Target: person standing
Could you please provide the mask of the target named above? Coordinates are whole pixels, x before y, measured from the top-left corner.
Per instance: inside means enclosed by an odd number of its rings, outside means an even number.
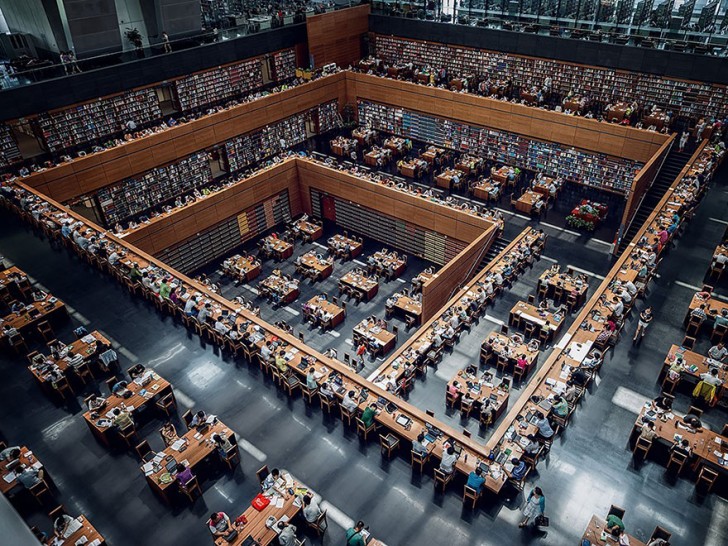
[[[646,330],[653,319],[652,309],[649,306],[640,313],[640,316],[638,322],[638,326],[636,330],[635,334],[633,338],[633,345],[636,345],[640,343],[646,332]]]
[[[173,51],[172,50],[168,34],[167,35],[166,31],[162,31],[161,36],[162,41],[165,53],[170,53]]]
[[[683,131],[680,138],[679,145],[679,152],[683,152],[687,144],[689,135],[687,131]]]
[[[528,496],[526,505],[523,511],[524,518],[519,525],[520,529],[526,527],[531,519],[544,515],[545,507],[545,497],[540,487],[535,487]]]

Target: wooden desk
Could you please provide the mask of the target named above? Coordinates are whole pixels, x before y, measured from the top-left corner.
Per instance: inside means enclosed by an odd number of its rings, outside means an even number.
[[[298,283],[294,281],[288,281],[277,275],[272,274],[260,282],[258,289],[261,294],[276,294],[279,299],[279,303],[283,304],[287,304],[292,302],[299,296],[300,292]]]
[[[31,327],[37,326],[39,322],[47,320],[58,311],[66,310],[64,303],[56,298],[48,294],[45,300],[41,302],[35,302],[29,303],[20,313],[11,313],[0,319],[0,328],[7,324],[21,333]],[[1,329],[0,331],[0,337],[5,337]]]
[[[7,290],[8,295],[13,297],[21,301],[25,301],[30,295],[31,287],[27,274],[15,266],[0,271],[0,294]]]
[[[560,189],[554,178],[543,176],[540,180],[536,181],[535,179],[532,185],[532,189],[537,193],[541,194],[547,200],[551,198],[551,194],[550,187],[553,183],[556,187],[556,194],[558,194],[559,189]]]
[[[381,275],[385,275],[390,265],[392,266],[393,272],[393,277],[396,278],[402,275],[406,267],[406,262],[403,257],[397,255],[396,257],[392,254],[382,250],[378,251],[368,258],[368,262],[375,261],[377,272]]]
[[[225,541],[223,537],[218,537],[215,541],[216,546],[239,546],[251,536],[260,546],[267,546],[271,544],[278,544],[278,533],[273,529],[267,527],[266,522],[269,517],[274,517],[279,521],[284,515],[290,521],[302,510],[295,491],[301,487],[298,483],[294,481],[294,496],[286,493],[282,508],[277,508],[274,500],[260,512],[250,505],[242,514],[248,522],[244,524],[233,524],[238,531],[238,537],[231,542]]]
[[[558,301],[565,300],[568,295],[572,293],[577,294],[577,308],[582,306],[586,300],[587,293],[589,288],[588,283],[579,281],[567,273],[563,272],[556,272],[549,269],[541,274],[538,281],[538,286],[546,285],[547,289],[547,297],[552,297]],[[557,289],[562,289],[562,298],[556,298],[555,294]]]
[[[510,311],[510,323],[518,322],[518,319],[527,321],[541,328],[546,325],[547,320],[549,323],[550,339],[554,339],[564,324],[564,317],[560,316],[557,321],[557,315],[547,311],[540,310],[535,306],[519,300]]]
[[[384,140],[384,148],[389,149],[396,156],[405,154],[409,149],[404,138],[393,136]]]
[[[315,296],[309,300],[304,308],[304,315],[307,315],[311,312],[320,309],[332,316],[332,318],[324,323],[324,329],[332,329],[334,328],[344,321],[345,315],[344,309],[320,296]]]
[[[385,149],[378,147],[374,147],[364,155],[365,164],[374,167],[382,167],[387,165],[392,159],[392,153],[391,149]]]
[[[445,153],[445,149],[433,146],[429,146],[427,150],[420,155],[420,158],[425,160],[427,163],[432,164],[435,159],[439,157]]]
[[[663,365],[662,374],[664,375],[674,360],[678,353],[682,356],[683,363],[680,375],[680,381],[687,380],[693,385],[697,384],[700,380],[700,375],[704,373],[709,373],[710,367],[707,361],[708,357],[687,349],[682,349],[677,345],[673,344],[665,358]],[[722,363],[718,368],[718,377],[723,381],[723,385],[716,387],[716,393],[717,397],[725,397],[727,392],[725,383],[728,381],[728,372]]]
[[[378,134],[375,130],[367,128],[356,128],[352,131],[352,135],[357,141],[361,146],[370,145],[374,142]]]
[[[492,169],[491,168],[491,172],[490,176],[493,181],[506,185],[510,184],[509,177],[509,167],[505,165],[496,170]]]
[[[385,355],[393,349],[396,341],[396,335],[386,329],[377,326],[367,319],[365,319],[358,324],[353,329],[355,345],[360,337],[367,340],[368,344],[377,346],[377,354]]]
[[[542,195],[531,190],[526,190],[521,197],[520,196],[515,205],[515,209],[530,216],[533,212],[540,212],[540,211],[544,204]]]
[[[329,277],[333,271],[333,258],[320,260],[318,258],[315,251],[311,251],[301,256],[300,259],[299,267],[307,271],[308,275],[312,277],[317,281],[321,281]]]
[[[455,166],[456,169],[462,172],[467,176],[472,175],[476,175],[482,171],[484,165],[484,161],[482,158],[466,154],[461,156]]]
[[[615,121],[619,122],[623,120],[629,107],[626,103],[621,102],[614,105],[606,111],[605,116],[608,121]]]
[[[473,185],[471,190],[474,197],[481,199],[487,202],[492,201],[497,201],[502,194],[504,185],[502,182],[497,181],[487,178],[479,181],[474,185]]]
[[[710,297],[704,300],[699,297],[697,292],[693,297],[689,306],[689,308],[685,318],[686,323],[689,321],[690,313],[694,310],[700,307],[701,304],[705,304],[705,311],[707,315],[706,323],[712,324],[716,316],[721,315],[723,310],[728,309],[728,303],[718,299]]]
[[[574,96],[569,99],[565,99],[563,103],[564,110],[569,110],[572,112],[585,112],[589,105],[589,101],[585,97]]]
[[[352,150],[356,150],[357,146],[357,141],[343,137],[338,137],[331,140],[330,143],[331,152],[337,156],[348,157]]]
[[[453,189],[453,185],[459,185],[461,182],[461,171],[451,168],[449,168],[444,171],[436,176],[436,185],[441,188],[449,190]],[[456,178],[457,182],[454,181]]]
[[[388,304],[392,299],[393,303],[391,306],[386,306],[401,315],[413,317],[417,324],[421,324],[422,308],[422,303],[408,296],[398,293],[392,296],[388,300]]]
[[[66,355],[70,354],[82,356],[81,362],[85,362],[94,357],[98,351],[98,342],[105,346],[111,346],[109,340],[98,331],[94,331],[87,335],[74,341],[67,346],[67,351]],[[56,360],[50,355],[47,356],[39,355],[40,365],[36,364],[29,365],[28,368],[36,379],[43,387],[47,387],[49,382],[48,371],[44,371],[43,362],[49,361],[65,375],[71,366],[69,357],[65,356]]]
[[[597,546],[604,545],[615,546],[616,542],[610,539],[604,540],[601,539],[602,534],[605,530],[606,526],[606,517],[600,517],[593,515],[590,522],[583,535],[582,540],[588,540],[592,545]],[[645,546],[647,544],[628,534],[630,546]],[[607,530],[606,534],[610,534]]]
[[[365,301],[369,301],[378,293],[378,281],[375,280],[365,275],[359,274],[352,271],[346,274],[339,279],[339,289],[340,293],[343,292],[343,287],[348,287],[353,290],[362,297]]]
[[[204,433],[200,433],[196,428],[189,430],[179,439],[187,440],[187,445],[182,451],[178,451],[169,446],[156,455],[163,456],[157,468],[147,475],[142,466],[141,470],[145,475],[148,484],[155,494],[171,505],[172,496],[178,489],[178,485],[175,479],[169,482],[164,483],[162,476],[168,473],[165,464],[169,457],[179,463],[185,460],[192,471],[203,461],[216,452],[216,444],[211,439],[213,434],[224,434],[232,444],[236,444],[235,434],[218,419],[215,424],[208,426]]]
[[[422,287],[430,281],[438,276],[438,273],[431,273],[424,271],[418,274],[411,282],[415,293],[422,291]]]
[[[249,282],[259,276],[262,270],[260,262],[254,257],[250,255],[243,256],[239,255],[235,255],[223,262],[223,272],[233,278],[241,282],[245,281]]]
[[[81,515],[76,518],[82,526],[66,538],[60,543],[60,546],[75,546],[77,542],[83,538],[87,539],[85,544],[89,544],[97,540],[99,545],[102,546],[106,544],[104,537],[102,536],[88,520],[85,516]],[[58,545],[59,543],[55,541],[54,537],[49,537],[45,544],[48,546]]]
[[[328,239],[328,249],[339,258],[349,258],[354,259],[362,253],[363,249],[363,244],[360,242],[348,237],[346,237],[340,234],[336,234]],[[348,245],[350,248],[350,255],[345,255],[344,250]]]
[[[455,376],[449,381],[446,390],[447,393],[451,385],[454,386],[460,394],[460,401],[466,395],[473,400],[473,409],[479,412],[487,401],[489,407],[495,412],[495,420],[499,418],[508,406],[509,394],[509,390],[504,390],[499,386],[502,384],[489,383],[485,383],[482,377],[468,374],[465,370],[459,370]],[[468,387],[468,383],[472,384],[472,388]]]
[[[172,387],[170,383],[153,371],[152,380],[146,385],[142,386],[138,380],[132,380],[128,382],[127,389],[133,393],[130,397],[124,398],[115,394],[109,394],[106,400],[106,404],[98,413],[98,417],[92,417],[90,410],[84,412],[84,418],[90,430],[100,442],[108,446],[110,442],[110,435],[117,430],[112,424],[104,427],[105,421],[113,421],[106,416],[111,414],[115,408],[126,409],[131,412],[132,416],[137,415],[141,410],[172,391]]]
[[[493,355],[498,356],[506,356],[509,360],[509,365],[515,366],[516,360],[520,355],[524,355],[527,362],[527,373],[536,367],[539,355],[539,351],[530,349],[527,342],[520,343],[512,339],[508,336],[499,332],[493,331],[483,342],[481,346],[480,357],[481,364],[487,363]]]
[[[293,225],[295,231],[296,229],[307,236],[312,241],[319,239],[323,234],[323,227],[303,219],[298,219]]]
[[[642,120],[644,128],[648,128],[651,126],[655,126],[658,131],[662,129],[665,126],[669,124],[669,119],[667,115],[664,111],[657,109],[655,111],[645,115]]]
[[[7,467],[10,462],[8,459],[0,462],[0,492],[7,496],[16,486],[22,487],[15,477],[8,482],[5,478],[11,475],[15,476],[20,469],[18,465],[12,470],[8,470]],[[44,468],[42,464],[35,456],[31,450],[24,446],[20,446],[21,454],[19,458],[20,464],[29,467],[33,467],[39,470]]]
[[[425,161],[421,159],[411,159],[406,161],[402,160],[398,161],[397,166],[398,172],[404,176],[417,179],[429,170],[429,164]]]
[[[279,260],[284,260],[291,256],[293,252],[293,244],[278,238],[269,235],[263,239],[262,243],[265,245],[269,243],[273,248],[273,253],[277,258]]]

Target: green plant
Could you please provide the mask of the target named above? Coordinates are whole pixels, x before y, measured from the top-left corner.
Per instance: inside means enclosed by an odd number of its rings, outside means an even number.
[[[594,222],[585,220],[573,215],[569,215],[565,218],[567,225],[573,228],[588,231],[594,231],[596,226]]]

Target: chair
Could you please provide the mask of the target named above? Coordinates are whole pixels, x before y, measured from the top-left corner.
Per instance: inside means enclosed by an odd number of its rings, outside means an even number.
[[[229,450],[224,452],[224,455],[220,454],[221,459],[228,467],[232,471],[236,466],[240,464],[240,453],[237,445],[233,444],[233,445]]]
[[[467,501],[471,503],[470,509],[474,510],[477,502],[481,494],[480,490],[476,490],[473,488],[466,485],[464,487],[463,500],[463,504],[466,504]]]
[[[652,441],[646,439],[642,437],[638,437],[633,450],[633,455],[635,458],[639,457],[643,459],[643,460],[647,458],[649,452],[652,446]]]
[[[389,433],[385,435],[383,434],[379,434],[380,442],[381,452],[384,457],[385,453],[387,459],[391,459],[392,454],[399,446],[400,441],[398,437],[393,434]]]
[[[467,419],[472,411],[474,406],[474,399],[464,396],[460,398],[460,409],[461,417]]]
[[[688,410],[688,414],[694,415],[699,418],[703,415],[703,410],[692,405],[690,405]]]
[[[323,510],[319,515],[314,522],[310,522],[306,521],[307,527],[315,532],[319,537],[323,537],[328,527],[327,510]]]
[[[262,484],[266,477],[270,474],[269,469],[267,465],[265,465],[256,471],[256,476],[260,484]]]
[[[682,342],[682,346],[691,351],[694,347],[696,342],[696,338],[694,337],[688,336],[686,335],[683,340]]]
[[[30,353],[29,348],[24,338],[21,334],[17,334],[9,339],[9,343],[14,352],[19,355]]]
[[[191,410],[187,410],[182,416],[183,421],[185,424],[188,430],[191,428],[191,424],[193,417],[192,411]]]
[[[80,380],[85,384],[87,384],[88,380],[92,380],[95,379],[92,369],[88,360],[83,360],[80,364],[74,367],[75,373]]]
[[[454,410],[455,406],[455,405],[458,401],[460,397],[458,393],[454,394],[448,391],[446,391],[446,406],[452,407]]]
[[[37,351],[32,351],[26,355],[26,358],[28,365],[32,365],[34,362],[35,357],[39,356],[41,354]]]
[[[176,400],[172,391],[166,395],[156,402],[156,407],[167,416],[171,418],[175,411],[177,407]]]
[[[29,488],[29,491],[31,494],[39,504],[40,506],[44,506],[44,498],[46,495],[50,495],[50,489],[47,482],[46,482],[45,478],[41,478],[39,482]]]
[[[357,417],[356,418],[357,433],[363,436],[364,441],[367,441],[369,432],[375,432],[377,427],[376,422],[373,421],[368,427],[361,418]]]
[[[504,374],[509,367],[510,361],[508,357],[500,354],[498,354],[496,364],[496,372],[500,372]]]
[[[413,450],[411,452],[411,464],[413,468],[419,467],[419,473],[422,474],[425,466],[429,460],[430,456],[430,453],[422,454]]]
[[[666,469],[669,472],[672,468],[676,467],[677,469],[676,474],[680,474],[684,466],[687,461],[688,457],[687,455],[679,451],[673,450],[670,455],[669,461],[668,461]]]
[[[551,334],[549,330],[543,328],[539,328],[538,339],[540,343],[544,346],[548,344],[551,339]]]
[[[726,332],[728,332],[728,328],[724,325],[720,324],[714,327],[711,336],[711,341],[714,345],[718,343],[723,342],[726,336]]]
[[[535,295],[531,294],[529,294],[527,300],[528,303],[532,305],[535,305],[536,301],[536,299]]]
[[[125,428],[118,431],[120,437],[129,448],[135,447],[136,438],[137,434],[136,430],[135,425],[130,425]]]
[[[51,521],[55,521],[58,517],[67,513],[63,505],[58,505],[57,507],[52,510],[48,513],[49,518]]]
[[[697,337],[702,324],[703,320],[698,317],[691,315],[689,319],[688,324],[686,330],[686,336]]]
[[[515,366],[513,374],[513,383],[518,383],[519,386],[525,377],[526,377],[528,369],[527,367],[523,367]]]
[[[45,342],[55,339],[55,335],[51,326],[48,321],[42,321],[37,324],[37,329],[43,338]]]
[[[662,390],[664,392],[671,394],[679,383],[680,381],[680,377],[675,378],[671,378],[669,373],[665,373],[665,375],[661,384]]]
[[[508,326],[504,324],[502,324],[500,328],[500,333],[504,335],[508,335]]]
[[[352,419],[355,417],[355,409],[350,411],[342,405],[339,405],[342,422],[345,421],[348,426],[351,426]]]
[[[69,382],[68,377],[64,375],[59,379],[52,384],[53,387],[56,391],[62,398],[66,398],[66,394],[69,393],[71,398],[75,397],[75,393]]]
[[[444,494],[444,492],[448,484],[452,481],[454,473],[447,474],[438,468],[434,468],[434,485],[436,489],[440,488]]]
[[[319,391],[319,396],[320,406],[322,410],[324,409],[330,414],[332,410],[336,407],[336,399],[327,397],[323,395]]]
[[[293,397],[295,391],[301,387],[301,383],[297,376],[290,374],[286,376],[281,376],[281,382],[289,397]]]
[[[201,490],[197,476],[193,476],[184,486],[180,485],[179,488],[180,492],[184,494],[188,499],[193,504],[197,494],[202,497],[202,490]]]
[[[313,402],[313,398],[318,392],[318,387],[312,389],[307,386],[307,384],[301,383],[300,385],[300,389],[304,398],[310,406]]]
[[[712,489],[716,482],[718,478],[718,473],[710,467],[704,465],[701,469],[698,478],[696,482],[696,489],[701,487],[705,487],[705,493],[709,493]]]
[[[622,508],[615,505],[611,505],[608,513],[607,516],[611,515],[615,515],[616,516],[623,521],[626,510]]]
[[[646,542],[650,543],[657,539],[661,539],[667,542],[671,539],[672,533],[657,525],[651,536],[651,538]]]
[[[135,446],[135,450],[138,456],[141,461],[146,462],[150,461],[155,455],[154,451],[152,449],[147,440],[145,440]]]
[[[119,380],[115,377],[117,376],[113,376],[107,379],[106,378],[105,384],[109,391],[111,393],[114,386],[118,381]]]

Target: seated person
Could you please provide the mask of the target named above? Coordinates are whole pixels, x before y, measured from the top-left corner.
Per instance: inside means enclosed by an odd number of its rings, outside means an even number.
[[[469,474],[467,482],[467,486],[475,490],[479,494],[481,494],[483,490],[485,482],[485,478],[482,477],[482,471],[480,467],[476,467],[476,469]]]
[[[295,532],[296,534],[296,528],[295,526],[283,521],[279,521],[277,526],[280,531],[278,538],[279,544],[282,546],[293,546],[297,543]]]
[[[105,406],[106,400],[102,397],[98,395],[94,394],[89,397],[87,401],[87,406],[89,411],[94,412],[98,411]]]
[[[552,408],[551,408],[554,414],[560,417],[567,417],[569,410],[569,406],[567,401],[559,395],[555,395],[553,403]]]
[[[199,410],[192,418],[189,424],[190,428],[197,427],[205,423],[207,419],[207,414],[203,410]]]
[[[176,474],[175,478],[178,483],[181,487],[186,487],[189,482],[195,477],[190,467],[185,465],[179,462],[176,466]]]
[[[525,476],[527,472],[527,465],[525,461],[519,459],[515,457],[511,459],[511,463],[513,467],[511,474],[512,479],[518,481],[522,480]]]
[[[305,520],[309,523],[315,523],[322,513],[322,511],[318,503],[310,494],[306,494],[301,497],[302,501],[303,509],[303,515]]]
[[[179,439],[175,426],[170,422],[166,422],[160,430],[160,433],[166,446],[169,446]]]
[[[225,537],[232,529],[232,527],[229,516],[224,512],[217,512],[212,514],[207,522],[208,528],[214,537]]]
[[[60,539],[65,539],[65,534],[69,526],[75,519],[66,514],[62,514],[55,519],[53,524],[54,532],[54,536]]]

